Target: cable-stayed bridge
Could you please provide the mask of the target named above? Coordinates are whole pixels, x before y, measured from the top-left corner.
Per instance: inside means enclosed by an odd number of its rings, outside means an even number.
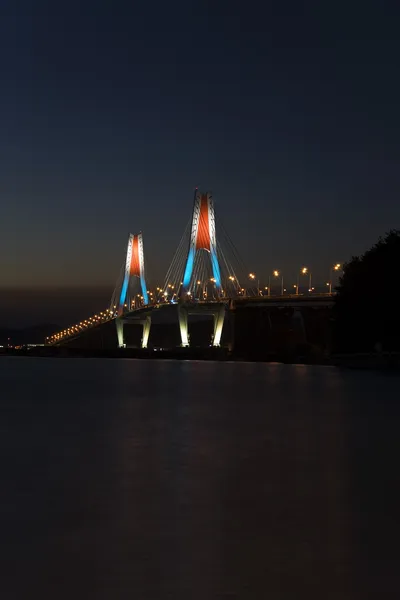
[[[84,347],[86,333],[96,328],[107,326],[109,331],[111,321],[115,327],[115,344],[120,348],[128,347],[124,333],[127,325],[140,325],[142,329],[140,346],[147,349],[150,339],[153,317],[162,313],[167,319],[174,319],[179,330],[179,346],[190,347],[189,317],[194,314],[200,321],[208,316],[214,320],[208,346],[220,347],[225,323],[228,315],[238,307],[283,306],[330,306],[333,302],[330,294],[307,296],[271,296],[269,287],[268,296],[262,295],[253,274],[248,274],[238,251],[221,224],[216,222],[213,198],[210,192],[203,193],[195,188],[192,213],[166,275],[163,286],[153,290],[149,289],[146,282],[144,241],[142,232],[129,235],[126,256],[108,308],[47,338],[47,345],[64,345],[81,338]]]

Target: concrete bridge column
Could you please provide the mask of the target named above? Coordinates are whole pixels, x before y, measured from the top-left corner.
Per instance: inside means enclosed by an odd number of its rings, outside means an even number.
[[[307,338],[305,324],[303,315],[301,309],[297,308],[293,311],[292,321],[295,327],[301,335],[303,344],[307,342]]]
[[[145,317],[146,318],[142,321],[143,327],[142,343],[141,346],[143,348],[147,348],[149,335],[150,334],[151,324],[151,316],[149,315]]]
[[[188,319],[188,313],[187,308],[181,305],[178,305],[178,315],[180,331],[181,339],[181,347],[188,347],[189,345]]]
[[[213,315],[214,321],[214,332],[212,346],[220,346],[221,337],[222,333],[225,315],[225,306],[221,305],[216,313],[215,311]]]
[[[151,326],[151,317],[152,316],[148,315],[144,318],[140,319],[132,319],[116,318],[116,325],[118,344],[118,348],[126,348],[126,344],[124,341],[124,335],[123,331],[125,323],[129,323],[133,325],[141,325],[143,328],[141,343],[141,348],[147,348],[148,342]]]
[[[118,346],[119,348],[123,348],[126,346],[124,342],[123,328],[124,324],[124,319],[117,317],[115,321],[117,334]]]

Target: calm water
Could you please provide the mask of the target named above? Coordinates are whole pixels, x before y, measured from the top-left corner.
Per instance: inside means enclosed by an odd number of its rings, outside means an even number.
[[[0,358],[1,529],[0,594],[1,600],[62,599],[108,600],[211,599],[327,600],[400,598],[399,551],[400,377],[347,371],[324,367],[161,361]]]

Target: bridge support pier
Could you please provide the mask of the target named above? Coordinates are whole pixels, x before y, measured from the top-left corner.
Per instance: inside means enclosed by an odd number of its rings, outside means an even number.
[[[300,309],[296,308],[293,312],[292,318],[293,328],[299,332],[302,339],[302,343],[306,343],[307,342],[307,338],[305,324],[303,315]]]
[[[178,315],[181,340],[181,347],[189,347],[190,343],[190,339],[188,325],[188,318],[189,314],[210,314],[213,316],[214,324],[214,329],[212,339],[212,346],[220,346],[221,338],[225,316],[225,304],[220,305],[216,304],[210,305],[198,304],[200,305],[182,305],[178,305]]]
[[[123,331],[125,323],[142,325],[143,329],[143,332],[141,340],[141,348],[144,349],[148,347],[148,342],[151,326],[151,316],[147,314],[144,318],[138,319],[120,318],[122,317],[116,318],[116,325],[118,344],[119,349],[128,347],[124,341],[124,335]]]
[[[117,317],[115,321],[116,327],[118,346],[118,348],[125,348],[123,332],[124,321],[121,317]]]
[[[225,315],[225,306],[221,305],[218,310],[218,312],[213,312],[214,322],[214,332],[212,346],[220,346],[220,344]]]
[[[150,332],[151,326],[151,316],[149,315],[145,317],[146,318],[142,321],[143,329],[143,333],[141,342],[141,346],[143,349],[148,347],[148,340]]]
[[[178,304],[178,315],[180,331],[181,339],[181,347],[188,347],[189,345],[188,319],[188,312],[186,307]]]

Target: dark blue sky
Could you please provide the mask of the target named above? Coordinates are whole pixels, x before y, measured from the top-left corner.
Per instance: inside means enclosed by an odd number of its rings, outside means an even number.
[[[387,229],[400,226],[400,84],[399,4],[394,2],[279,2],[195,1],[97,3],[14,0],[2,3],[0,23],[0,198],[2,213],[0,224],[0,287],[113,286],[121,264],[129,231],[143,230],[148,271],[155,284],[162,280],[191,212],[193,186],[212,190],[218,213],[249,267],[263,278],[275,267],[294,278],[298,266],[307,263],[321,280],[326,278],[331,262],[341,261],[367,248]]]

